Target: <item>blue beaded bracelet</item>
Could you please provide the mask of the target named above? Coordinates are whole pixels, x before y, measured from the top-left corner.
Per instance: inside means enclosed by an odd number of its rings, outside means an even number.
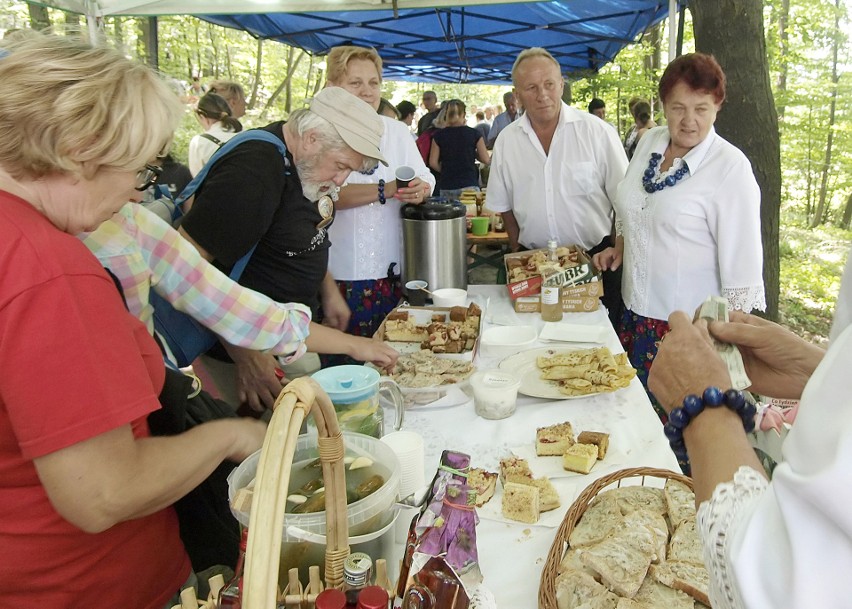
[[[755,406],[747,401],[742,391],[731,389],[724,392],[715,387],[708,387],[703,393],[702,398],[692,394],[685,397],[682,406],[674,408],[669,415],[668,421],[664,427],[664,432],[676,457],[682,462],[687,461],[687,452],[683,437],[683,431],[691,421],[704,411],[705,407],[716,408],[724,405],[739,414],[747,434],[754,430],[754,419],[756,412]]]
[[[381,179],[378,182],[378,200],[380,204],[384,205],[386,202],[386,198],[384,193],[385,185],[385,180]]]

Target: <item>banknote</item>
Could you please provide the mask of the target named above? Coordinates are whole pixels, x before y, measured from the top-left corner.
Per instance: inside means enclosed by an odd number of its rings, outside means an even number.
[[[732,383],[732,388],[741,390],[751,386],[751,381],[746,373],[744,363],[739,349],[733,344],[719,342],[714,339],[714,346],[728,368]],[[711,321],[729,321],[727,299],[717,296],[710,296],[701,306],[697,317]]]

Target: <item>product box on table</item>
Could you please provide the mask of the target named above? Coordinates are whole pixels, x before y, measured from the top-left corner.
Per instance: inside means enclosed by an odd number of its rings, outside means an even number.
[[[597,311],[600,298],[603,294],[603,285],[599,272],[595,268],[587,254],[577,245],[557,247],[557,252],[563,267],[567,282],[574,284],[564,286],[562,290],[562,309],[569,312]],[[516,312],[536,312],[540,310],[540,295],[542,279],[536,268],[535,261],[546,261],[547,249],[539,249],[507,254],[504,259],[507,276],[507,287]]]

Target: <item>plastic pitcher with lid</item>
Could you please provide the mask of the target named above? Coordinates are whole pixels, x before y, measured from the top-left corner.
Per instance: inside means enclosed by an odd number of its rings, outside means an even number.
[[[398,386],[393,380],[381,377],[377,370],[366,366],[350,365],[328,367],[311,375],[328,395],[334,406],[341,429],[365,434],[377,438],[384,435],[384,420],[383,403],[379,399],[380,393],[387,394],[389,401],[393,404],[395,416],[393,430],[401,429],[404,416],[404,403],[403,396]]]

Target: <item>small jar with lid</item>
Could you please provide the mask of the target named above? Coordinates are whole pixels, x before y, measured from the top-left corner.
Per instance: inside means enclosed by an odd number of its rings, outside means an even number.
[[[372,585],[362,588],[359,593],[356,609],[388,609],[390,599],[387,591],[379,586]]]
[[[360,590],[370,585],[372,573],[372,559],[366,553],[352,553],[345,559],[343,567],[343,590],[345,594],[347,603],[347,607],[356,607]]]
[[[347,605],[345,593],[340,590],[334,588],[330,588],[321,592],[317,597],[315,601],[315,609],[345,609]]]

